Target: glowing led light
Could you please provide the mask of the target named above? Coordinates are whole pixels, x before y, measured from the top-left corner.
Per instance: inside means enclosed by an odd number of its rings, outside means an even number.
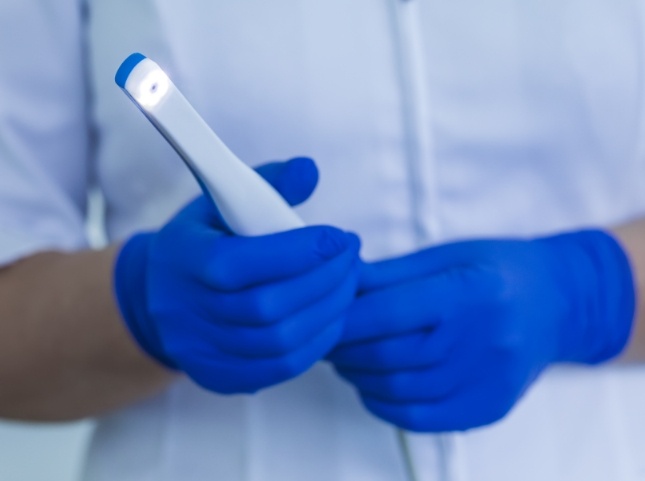
[[[170,81],[168,77],[161,69],[158,68],[146,74],[137,88],[134,96],[137,102],[144,108],[153,108],[161,102],[168,93],[170,86]]]

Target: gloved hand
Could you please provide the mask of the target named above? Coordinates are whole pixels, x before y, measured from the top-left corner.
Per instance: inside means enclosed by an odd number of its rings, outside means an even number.
[[[136,340],[147,353],[168,367],[181,370],[204,388],[220,393],[250,393],[298,376],[329,352],[342,336],[345,312],[355,298],[359,271],[359,240],[355,235],[330,227],[309,227],[272,235],[255,237],[238,237],[227,234],[215,207],[203,195],[187,206],[158,232],[139,234],[127,241],[118,255],[114,278],[115,290],[123,319]],[[307,199],[317,183],[317,169],[311,160],[300,158],[281,164],[271,164],[259,169],[260,173],[275,186],[290,203],[295,204]]]
[[[468,429],[494,422],[507,414],[529,386],[550,363],[563,362],[593,364],[605,361],[620,353],[628,339],[634,313],[634,289],[630,267],[625,254],[614,239],[602,231],[583,231],[529,241],[512,240],[461,242],[428,249],[406,257],[364,266],[362,292],[348,314],[346,331],[339,347],[329,355],[340,375],[356,387],[367,409],[377,416],[398,426],[413,431],[436,432]]]

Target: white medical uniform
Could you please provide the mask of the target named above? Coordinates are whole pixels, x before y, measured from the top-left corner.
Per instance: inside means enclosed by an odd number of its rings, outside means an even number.
[[[391,256],[457,238],[542,234],[591,225],[607,226],[645,215],[645,8],[640,0],[137,0],[16,0],[0,2],[0,259],[3,264],[42,249],[76,250],[85,247],[86,194],[91,185],[100,187],[106,198],[106,229],[112,242],[160,225],[199,191],[184,166],[113,83],[114,71],[127,55],[138,50],[159,62],[231,148],[250,164],[302,155],[315,157],[322,173],[317,194],[299,211],[308,222],[333,224],[360,233],[368,260]],[[252,397],[225,397],[207,393],[183,379],[158,397],[102,418],[92,443],[85,472],[85,481],[239,481],[405,481],[403,465],[393,428],[365,413],[353,391],[322,363],[300,378]],[[507,419],[495,426],[456,435],[411,437],[411,450],[422,481],[645,481],[645,372],[642,367],[601,369],[557,368],[545,375]]]

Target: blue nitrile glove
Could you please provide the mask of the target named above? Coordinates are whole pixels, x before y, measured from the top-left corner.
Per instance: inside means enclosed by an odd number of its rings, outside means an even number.
[[[136,340],[147,353],[165,365],[182,371],[203,387],[219,393],[250,393],[298,376],[327,354],[337,343],[343,332],[345,312],[355,298],[359,273],[359,240],[355,235],[327,226],[309,227],[272,235],[256,237],[235,237],[225,232],[214,206],[203,196],[188,205],[158,232],[139,234],[127,241],[117,259],[114,278],[116,295],[125,322]],[[314,190],[318,172],[310,159],[296,159],[286,163],[266,166],[258,170],[292,203],[302,202]]]
[[[605,361],[619,354],[628,340],[634,312],[634,289],[630,267],[624,252],[613,238],[601,231],[583,231],[529,241],[511,240],[488,240],[456,243],[428,249],[406,257],[365,266],[361,281],[362,291],[347,316],[345,338],[329,358],[342,376],[357,388],[366,407],[375,415],[400,427],[415,431],[436,432],[468,429],[494,422],[507,414],[529,386],[550,363],[563,362],[593,364]]]

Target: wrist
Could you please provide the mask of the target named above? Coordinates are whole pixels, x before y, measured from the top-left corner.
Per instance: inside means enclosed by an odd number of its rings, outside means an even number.
[[[147,283],[146,278],[148,258],[148,253],[154,234],[150,233],[142,233],[132,237],[122,246],[116,257],[113,276],[115,294],[121,317],[135,341],[144,352],[168,368],[176,369],[175,365],[166,357],[154,323],[148,314],[147,305]]]
[[[626,253],[614,237],[601,230],[584,230],[542,239],[551,249],[554,254],[554,267],[557,287],[567,300],[568,306],[566,313],[560,321],[560,331],[559,347],[556,361],[595,364],[604,362],[618,355],[625,348],[631,333],[635,308],[635,294],[632,270]]]

